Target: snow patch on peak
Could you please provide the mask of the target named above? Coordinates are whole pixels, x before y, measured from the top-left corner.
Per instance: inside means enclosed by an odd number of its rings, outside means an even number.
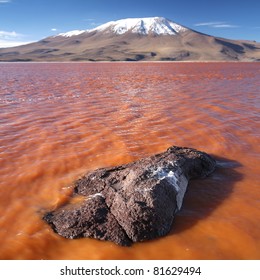
[[[72,30],[74,31],[70,31],[65,33],[61,33],[53,37],[61,36],[64,37],[70,37],[79,35],[87,31],[85,30]]]
[[[103,24],[93,29],[85,30],[75,30],[65,33],[61,33],[56,36],[70,37],[82,34],[83,33],[98,32],[113,33],[119,35],[123,34],[127,32],[131,32],[136,34],[145,35],[151,34],[154,35],[175,35],[182,32],[188,30],[187,28],[163,17],[149,17],[145,18],[130,18],[113,21]]]
[[[184,27],[165,18],[161,17],[151,17],[149,18],[131,18],[114,21],[109,22],[91,30],[88,30],[88,32],[99,31],[104,31],[107,33],[112,32],[120,35],[130,31],[133,33],[144,35],[152,34],[157,35],[175,35],[188,29]]]

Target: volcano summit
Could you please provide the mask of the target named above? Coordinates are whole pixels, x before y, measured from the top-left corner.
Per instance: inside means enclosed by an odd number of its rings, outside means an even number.
[[[260,61],[260,43],[252,41],[234,40],[225,39],[203,34],[167,19],[162,17],[151,17],[149,18],[131,18],[108,22],[93,29],[87,30],[75,30],[49,37],[34,43],[17,47],[0,49],[0,61]]]

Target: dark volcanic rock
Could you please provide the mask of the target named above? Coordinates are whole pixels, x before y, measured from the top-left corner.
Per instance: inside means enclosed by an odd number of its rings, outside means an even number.
[[[184,195],[186,191],[189,179],[205,177],[215,170],[215,160],[205,153],[192,149],[173,146],[169,148],[166,152],[142,159],[135,162],[111,168],[102,168],[86,174],[74,183],[74,196],[80,195],[85,197],[79,204],[69,204],[45,215],[44,219],[53,229],[57,233],[67,238],[91,237],[103,240],[109,240],[121,245],[129,245],[133,242],[148,240],[165,235],[169,232],[174,218],[174,214],[181,208]]]

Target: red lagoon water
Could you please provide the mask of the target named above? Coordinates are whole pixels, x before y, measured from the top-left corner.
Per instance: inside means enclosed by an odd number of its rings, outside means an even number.
[[[260,222],[259,153],[260,63],[75,63],[17,64],[0,64],[0,241],[0,259],[260,259]],[[176,217],[171,231],[168,236],[153,241],[138,243],[129,248],[120,247],[112,243],[88,239],[69,240],[57,235],[41,220],[44,211],[54,209],[70,199],[72,191],[70,184],[84,172],[98,168],[126,163],[164,150],[171,145],[187,146],[202,150],[215,156],[218,162],[218,168],[212,176],[203,180],[194,180],[190,183],[182,209]]]

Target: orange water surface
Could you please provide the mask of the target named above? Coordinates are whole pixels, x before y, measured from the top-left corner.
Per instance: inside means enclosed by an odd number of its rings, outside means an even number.
[[[260,63],[27,63],[1,63],[0,69],[0,259],[260,259],[260,215],[259,154],[260,70]],[[202,180],[194,180],[190,182],[182,210],[177,214],[171,231],[168,236],[151,241],[135,244],[131,247],[121,247],[109,242],[95,240],[88,238],[73,240],[66,239],[54,233],[42,219],[44,213],[57,207],[68,201],[72,192],[71,183],[83,173],[97,168],[122,164],[163,151],[171,145],[193,147],[213,155],[218,160],[218,167],[212,176]]]

